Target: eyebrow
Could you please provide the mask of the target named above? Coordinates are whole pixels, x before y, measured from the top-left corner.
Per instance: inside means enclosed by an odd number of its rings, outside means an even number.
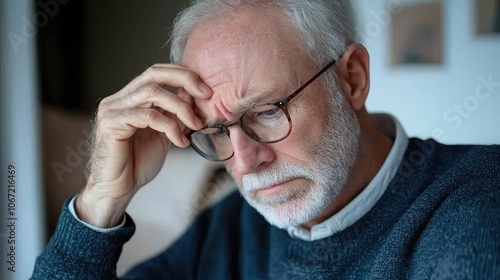
[[[286,97],[277,97],[277,95],[282,95],[283,92],[277,93],[274,91],[265,91],[261,94],[259,96],[253,97],[241,104],[237,105],[236,109],[230,113],[238,117],[235,119],[239,119],[241,116],[243,114],[249,110],[257,106],[275,102]],[[218,119],[214,120],[206,123],[207,126],[212,126],[223,125],[231,122],[230,121]],[[269,97],[273,98],[267,101],[266,101]],[[272,96],[275,95],[276,97]]]
[[[259,96],[253,97],[246,101],[244,103],[237,106],[234,112],[235,115],[243,114],[245,112],[257,106],[267,104],[271,104],[276,102],[288,96],[283,96],[285,92],[284,90],[276,90],[274,91],[263,91]]]

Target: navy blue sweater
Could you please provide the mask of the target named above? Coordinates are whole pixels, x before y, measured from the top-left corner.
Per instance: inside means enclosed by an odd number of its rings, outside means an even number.
[[[270,225],[235,192],[212,208],[201,214],[183,236],[166,251],[136,267],[127,273],[126,279],[500,279],[500,146],[446,146],[430,140],[411,139],[397,174],[384,194],[372,210],[350,227],[329,237],[311,242],[291,238],[286,231]],[[65,202],[56,232],[36,262],[33,279],[111,279],[115,277],[115,267],[123,244],[132,236],[135,227],[129,216],[125,227],[109,234],[95,232],[74,219],[68,210]]]

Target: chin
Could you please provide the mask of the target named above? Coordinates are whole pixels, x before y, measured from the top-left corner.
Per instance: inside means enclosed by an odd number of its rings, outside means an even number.
[[[292,226],[298,226],[311,220],[320,215],[327,207],[329,203],[325,200],[325,196],[320,192],[310,189],[306,192],[300,193],[287,194],[264,199],[255,199],[244,194],[243,195],[249,204],[253,207],[271,224],[281,229],[285,229]]]

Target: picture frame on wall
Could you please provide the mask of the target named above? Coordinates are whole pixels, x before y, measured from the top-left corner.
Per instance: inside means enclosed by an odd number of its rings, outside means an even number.
[[[500,36],[500,0],[475,0],[475,25],[476,35],[481,36],[489,36],[493,35]]]
[[[443,62],[444,41],[443,43],[443,4],[439,1],[434,1],[415,4],[409,4],[402,7],[401,12],[392,15],[391,24],[391,65],[395,66],[408,65],[441,65]]]

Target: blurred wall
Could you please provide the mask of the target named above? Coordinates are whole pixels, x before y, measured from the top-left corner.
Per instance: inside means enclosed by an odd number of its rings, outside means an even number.
[[[391,51],[390,44],[390,18],[395,6],[398,13],[404,11],[406,6],[430,1],[414,0],[381,0],[373,1],[351,0],[358,14],[358,29],[361,40],[371,54],[371,92],[367,102],[368,110],[388,112],[396,116],[401,122],[409,135],[424,138],[432,138],[445,143],[478,143],[487,144],[500,143],[500,131],[498,123],[500,117],[500,35],[482,36],[475,35],[475,0],[443,0],[444,62],[441,66],[390,66]]]
[[[151,0],[145,1],[128,1],[110,0],[106,1],[86,0],[84,9],[85,19],[83,45],[83,76],[85,91],[89,101],[93,103],[92,109],[96,106],[99,98],[115,93],[133,79],[155,63],[169,63],[169,48],[166,44],[170,33],[170,27],[175,16],[187,0],[179,1]]]
[[[0,279],[7,280],[29,279],[36,257],[44,248],[45,230],[43,216],[43,197],[40,166],[40,123],[39,92],[37,87],[36,44],[35,36],[36,29],[26,24],[25,19],[31,17],[34,12],[34,8],[30,1],[20,1],[0,0],[0,168],[1,172],[0,199]]]

